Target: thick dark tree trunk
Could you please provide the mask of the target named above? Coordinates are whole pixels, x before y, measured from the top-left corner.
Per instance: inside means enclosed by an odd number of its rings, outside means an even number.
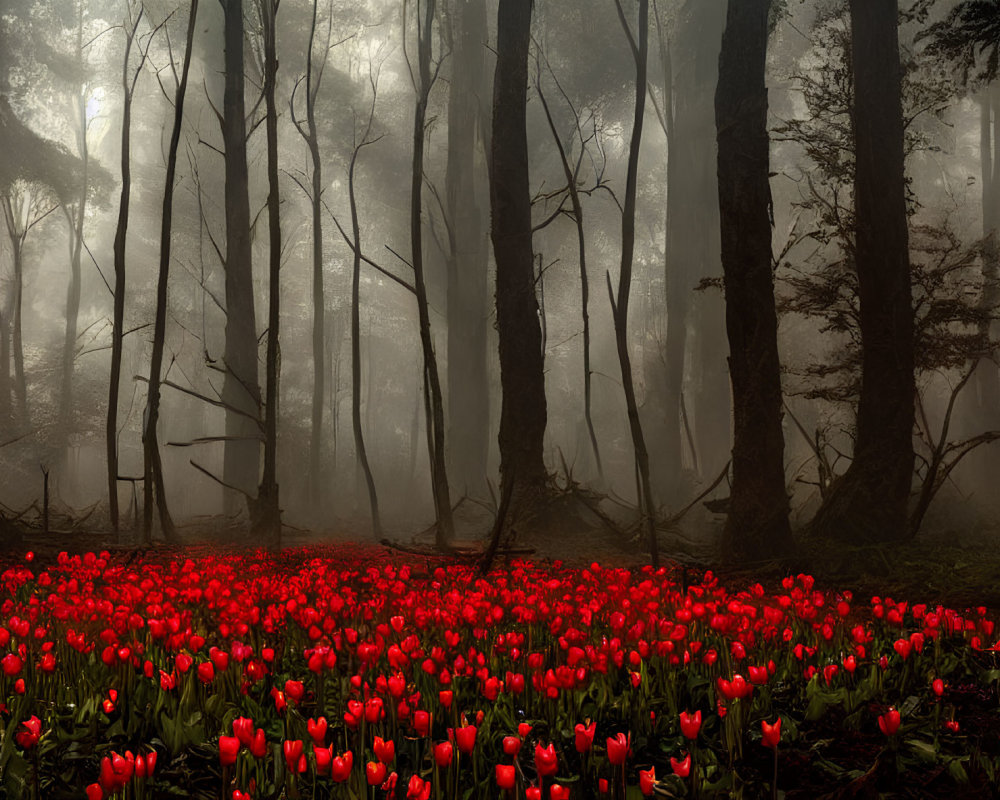
[[[511,514],[517,516],[524,503],[544,489],[548,479],[543,457],[543,443],[547,417],[538,303],[535,290],[526,126],[527,70],[532,0],[500,0],[498,14],[497,64],[495,73],[491,146],[491,173],[492,239],[497,271],[496,299],[502,398],[499,438],[502,486],[513,480],[514,486]]]
[[[659,558],[655,524],[655,508],[652,496],[648,453],[640,420],[628,344],[628,318],[635,239],[635,223],[639,157],[647,88],[648,27],[648,0],[639,0],[637,39],[633,37],[619,0],[616,0],[622,25],[628,37],[636,68],[635,99],[633,124],[628,154],[626,186],[622,215],[622,239],[620,269],[617,295],[612,297],[616,341],[640,491],[639,506],[644,521],[653,567],[659,567]],[[611,281],[608,275],[608,290],[611,295]]]
[[[281,547],[281,526],[277,469],[277,419],[279,407],[279,365],[280,292],[281,242],[277,126],[277,115],[275,95],[278,64],[276,53],[276,22],[279,0],[260,0],[258,5],[261,23],[264,54],[264,76],[265,122],[267,154],[269,246],[269,289],[266,370],[266,398],[264,428],[264,460],[262,477],[254,510],[253,529],[269,547]]]
[[[772,267],[767,100],[765,78],[770,0],[730,0],[720,59],[719,77],[715,100],[718,137],[718,172],[722,251],[726,302],[726,326],[730,348],[729,363],[734,411],[733,476],[730,505],[723,538],[724,555],[731,560],[761,559],[782,554],[790,545],[789,506],[784,477],[781,386]]]
[[[427,424],[432,490],[437,523],[435,537],[438,548],[448,545],[454,537],[454,531],[445,456],[445,430],[443,398],[431,328],[423,262],[422,227],[422,191],[424,179],[424,144],[427,106],[432,84],[431,68],[432,32],[435,10],[435,0],[425,0],[418,6],[424,14],[417,19],[418,43],[418,74],[417,99],[414,116],[410,209],[411,256],[418,312],[420,337],[422,349],[424,390],[427,401]]]
[[[855,194],[856,239],[855,260],[858,273],[863,363],[854,458],[848,470],[833,487],[813,522],[814,530],[821,535],[853,541],[890,541],[907,536],[907,509],[914,467],[913,433],[915,388],[913,342],[913,316],[905,192],[901,79],[896,0],[851,0],[852,54],[855,104],[853,117],[856,157]]]
[[[199,0],[191,0],[190,12],[180,80],[175,93],[173,122],[168,150],[161,219],[160,250],[152,355],[149,375],[145,427],[143,438],[144,460],[144,533],[147,542],[151,541],[153,505],[155,501],[163,534],[168,542],[177,541],[177,535],[167,506],[162,465],[158,444],[157,429],[159,414],[162,363],[165,344],[174,190],[177,158],[183,119],[183,112],[197,17]]]
[[[480,198],[486,175],[478,155],[485,157],[485,132],[480,125],[489,101],[489,84],[486,66],[488,29],[485,0],[451,0],[450,16],[452,76],[449,84],[446,195],[449,234],[447,315],[448,451],[451,485],[473,495],[485,492],[488,463],[490,419],[489,384],[487,353],[488,296],[487,277],[488,248],[486,212]]]
[[[123,93],[123,110],[121,136],[121,186],[119,211],[113,249],[114,283],[111,360],[106,427],[106,456],[110,522],[116,538],[119,532],[118,471],[118,410],[124,330],[124,319],[126,272],[126,244],[131,190],[130,145],[132,100],[138,72],[133,79],[129,73],[129,60],[142,13],[141,9],[131,29],[126,26],[126,46],[123,60],[121,82]]]
[[[221,398],[228,407],[226,414],[226,436],[223,481],[251,498],[257,490],[260,470],[260,426],[254,421],[260,418],[261,402],[258,378],[258,356],[253,279],[246,141],[244,89],[244,20],[242,0],[222,0],[224,14],[225,82],[222,128],[225,153],[225,200],[226,234],[225,292],[226,314],[224,357],[226,371]],[[236,511],[238,499],[232,491],[227,491],[227,512]]]

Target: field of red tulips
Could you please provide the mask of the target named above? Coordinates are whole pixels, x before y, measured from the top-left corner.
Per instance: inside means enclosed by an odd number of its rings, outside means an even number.
[[[844,796],[991,797],[1000,779],[1000,664],[994,620],[985,608],[959,609],[832,591],[801,574],[773,586],[726,587],[709,572],[690,582],[682,572],[563,566],[514,561],[483,577],[466,565],[342,546],[267,554],[192,550],[167,554],[63,555],[44,565],[29,555],[0,574],[0,798],[304,798],[430,800],[682,797],[813,798],[842,788]]]

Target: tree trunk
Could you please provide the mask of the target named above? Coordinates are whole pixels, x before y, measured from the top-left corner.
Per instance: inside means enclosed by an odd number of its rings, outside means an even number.
[[[161,219],[160,250],[152,355],[149,375],[145,427],[143,438],[144,460],[144,534],[147,542],[151,542],[153,504],[155,499],[162,531],[167,541],[172,542],[178,539],[166,502],[163,472],[157,438],[162,364],[165,342],[170,260],[174,186],[184,107],[198,8],[198,0],[191,1],[182,70],[174,101],[174,116],[168,152]]]
[[[730,0],[722,47],[715,103],[718,135],[718,170],[722,252],[726,303],[726,327],[730,348],[729,364],[734,412],[733,471],[730,505],[723,538],[723,554],[730,560],[755,560],[785,554],[790,543],[789,504],[784,477],[781,383],[772,267],[767,100],[765,80],[770,0]]]
[[[616,0],[622,25],[628,37],[636,68],[635,99],[633,124],[628,154],[626,186],[622,215],[622,237],[620,269],[617,296],[612,294],[609,275],[608,287],[612,303],[616,341],[640,491],[638,500],[645,527],[653,566],[659,567],[658,543],[656,535],[654,506],[651,489],[649,459],[639,415],[628,343],[628,315],[634,254],[636,201],[638,178],[638,167],[647,88],[648,22],[648,0],[640,0],[636,43],[631,33],[620,3]]]
[[[83,233],[89,180],[88,169],[89,163],[85,87],[81,86],[75,100],[78,127],[77,134],[78,150],[82,168],[80,194],[75,213],[67,212],[67,219],[70,226],[70,279],[67,290],[66,317],[60,395],[60,420],[64,426],[70,426],[73,407],[73,384],[79,311],[81,298],[81,258],[83,242]],[[83,35],[84,7],[82,1],[78,7],[76,58],[82,80],[84,72]],[[67,429],[63,433],[67,435],[71,432]]]
[[[666,346],[666,390],[664,400],[666,427],[664,476],[668,502],[683,501],[682,452],[691,444],[685,432],[682,395],[688,366],[701,360],[687,332],[693,322],[712,323],[713,315],[694,315],[693,310],[702,305],[720,306],[720,299],[712,293],[695,294],[694,288],[702,278],[716,277],[720,267],[717,238],[719,229],[718,190],[713,96],[718,77],[719,51],[726,18],[726,0],[698,0],[686,3],[673,46],[668,50],[661,38],[661,60],[670,68],[664,79],[671,102],[665,102],[668,128],[668,159],[665,266],[667,321]],[[704,428],[715,428],[710,440],[700,437],[701,449],[715,456],[726,451],[729,431],[728,386],[722,386],[721,396],[705,408],[699,407],[699,419],[706,416]],[[692,468],[697,472],[701,463],[697,451],[691,450]],[[706,348],[705,356],[716,357],[711,346]],[[716,383],[709,380],[705,390],[711,390]],[[705,344],[714,344],[717,337],[712,335]],[[701,331],[693,342],[704,342]],[[709,457],[712,464],[719,458]]]
[[[308,494],[311,505],[315,508],[321,504],[323,493],[322,449],[325,381],[325,298],[323,264],[322,189],[322,167],[315,113],[316,98],[322,76],[322,67],[314,78],[313,49],[315,41],[319,0],[314,0],[307,55],[305,84],[306,94],[306,129],[302,132],[309,149],[312,169],[311,180],[312,244],[312,289],[313,311],[312,330],[313,386],[311,413]]]
[[[254,510],[253,528],[268,546],[281,547],[281,526],[279,496],[277,477],[277,420],[279,405],[279,352],[281,240],[276,98],[275,97],[278,63],[276,53],[276,17],[280,0],[258,0],[264,52],[264,77],[265,121],[269,194],[267,199],[269,232],[269,292],[266,367],[266,396],[264,430],[264,460],[262,477]]]
[[[452,0],[450,17],[452,77],[449,84],[446,189],[449,243],[447,266],[447,314],[448,450],[451,484],[466,493],[476,494],[485,491],[488,466],[490,418],[490,397],[487,352],[488,297],[487,276],[488,249],[486,213],[480,200],[483,172],[477,155],[482,153],[485,161],[485,134],[480,124],[488,100],[489,86],[486,65],[488,31],[485,0]]]
[[[1000,302],[1000,185],[1000,88],[994,84],[984,90],[980,98],[980,113],[981,117],[980,142],[982,185],[982,230],[983,234],[982,275],[983,285],[978,308],[988,312],[997,308]],[[992,358],[980,358],[973,375],[975,395],[975,429],[971,435],[1000,426],[1000,370]],[[996,448],[985,448],[974,456],[978,475],[992,475],[997,461]],[[989,337],[994,326],[985,323],[980,331],[984,336]]]
[[[543,458],[544,436],[547,418],[538,303],[535,290],[526,126],[527,70],[532,0],[500,0],[498,12],[497,57],[494,86],[491,158],[492,239],[496,263],[496,300],[502,399],[499,439],[502,487],[514,481],[511,515],[517,516],[531,496],[543,491],[548,479]]]
[[[258,422],[261,410],[251,244],[245,121],[243,40],[245,35],[242,0],[222,0],[224,13],[225,82],[222,128],[225,153],[225,201],[226,235],[225,291],[226,313],[224,358],[226,371],[221,398],[228,407],[226,413],[226,436],[223,480],[228,485],[237,488],[250,498],[257,490],[260,468],[260,428]],[[231,491],[227,491],[227,513],[234,513],[239,498]]]
[[[913,439],[915,386],[913,343],[913,316],[905,193],[901,79],[896,0],[851,0],[852,54],[855,104],[853,118],[856,158],[855,189],[856,244],[855,260],[858,273],[862,351],[862,382],[853,461],[845,474],[834,486],[812,524],[819,534],[855,542],[896,540],[908,535],[907,510],[914,465]]]
[[[373,535],[376,540],[382,539],[382,532],[376,487],[367,454],[363,433],[361,413],[361,366],[360,343],[360,281],[361,251],[360,228],[354,184],[355,167],[361,146],[355,148],[350,164],[348,189],[352,224],[353,248],[353,260],[351,310],[351,362],[352,384],[352,424],[357,458],[363,472],[368,493]],[[369,404],[373,400],[369,393]],[[367,134],[361,145],[367,141]]]
[[[419,7],[423,12],[423,18],[418,17],[418,75],[417,100],[414,116],[410,219],[411,253],[423,359],[423,377],[428,409],[427,422],[431,467],[431,482],[437,523],[435,537],[438,548],[446,547],[454,537],[454,531],[445,456],[445,428],[442,391],[431,329],[423,263],[422,228],[422,192],[424,177],[424,143],[427,105],[432,84],[431,70],[432,32],[436,0],[425,0]]]
[[[132,28],[125,27],[126,45],[122,68],[121,83],[123,91],[123,101],[121,139],[121,186],[119,211],[113,247],[114,282],[111,361],[106,426],[106,455],[110,521],[116,540],[119,535],[118,468],[118,410],[124,330],[123,332],[126,277],[126,245],[131,189],[130,154],[131,112],[135,80],[129,80],[129,62],[135,37],[142,14],[141,9]]]

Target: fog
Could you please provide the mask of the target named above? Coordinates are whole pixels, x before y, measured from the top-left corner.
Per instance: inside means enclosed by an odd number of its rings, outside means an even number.
[[[227,427],[227,250],[225,15],[234,3],[202,0],[198,11],[176,163],[158,434],[166,506],[179,525],[250,515],[244,495],[256,497],[264,460],[264,408],[277,408],[276,464],[282,520],[295,527],[370,535],[372,506],[352,420],[354,388],[366,452],[386,534],[403,539],[434,524],[432,403],[421,336],[411,221],[415,110],[420,86],[418,21],[429,7],[422,3],[267,0],[243,3],[245,133],[258,396],[249,443]],[[133,84],[121,363],[115,435],[122,541],[141,540],[144,481],[152,480],[142,450],[155,322],[165,180],[191,2],[106,0],[4,0],[0,23],[0,177],[7,235],[0,237],[0,506],[4,517],[36,518],[48,471],[52,507],[94,528],[110,527],[106,429],[114,333],[115,237],[120,225],[124,99]],[[531,26],[526,124],[535,278],[544,361],[544,462],[555,488],[584,487],[621,518],[642,505],[609,289],[618,286],[636,79],[636,62],[614,1],[536,1]],[[625,333],[638,409],[650,461],[651,505],[665,519],[694,501],[727,498],[732,420],[717,178],[715,97],[726,0],[661,0],[650,5],[645,115],[638,155],[631,293]],[[853,246],[850,21],[846,0],[772,3],[767,69],[773,269],[783,401],[784,465],[793,528],[808,522],[831,483],[851,462],[861,362]],[[986,478],[997,465],[1000,390],[991,325],[998,297],[987,276],[997,98],[928,49],[927,31],[957,4],[939,1],[925,16],[901,18],[908,222],[916,318],[915,498],[936,453],[962,462],[942,476],[924,530],[948,529],[974,512],[986,528],[995,513]],[[430,83],[424,129],[420,267],[441,391],[450,503],[493,510],[500,500],[501,387],[489,172],[498,9],[496,0],[441,0],[430,8]],[[276,10],[280,319],[277,399],[264,393],[270,292],[264,37],[269,10]],[[357,388],[352,377],[352,166],[359,238]],[[588,329],[584,337],[580,240],[561,153],[574,174],[585,246]],[[683,520],[699,536],[717,533],[722,516],[698,502]],[[312,96],[321,192],[315,219],[307,102]],[[321,354],[317,355],[314,225],[321,230]],[[238,444],[251,478],[231,478],[224,451]],[[635,34],[638,2],[621,0],[621,16]]]

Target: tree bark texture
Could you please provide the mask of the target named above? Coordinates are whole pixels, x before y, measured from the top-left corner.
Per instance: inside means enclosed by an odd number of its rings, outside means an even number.
[[[229,407],[226,412],[226,436],[223,480],[227,485],[236,487],[248,497],[253,497],[257,489],[260,470],[260,427],[253,421],[260,418],[261,402],[258,374],[258,357],[252,262],[246,145],[244,87],[244,20],[242,0],[222,0],[224,13],[225,83],[222,128],[225,153],[225,202],[226,236],[225,291],[226,315],[224,357],[226,370],[221,399]],[[234,513],[238,499],[232,491],[226,490],[227,512]]]
[[[452,76],[449,85],[448,116],[448,149],[445,196],[448,219],[449,249],[447,265],[448,298],[447,303],[448,328],[447,333],[448,453],[451,485],[473,496],[485,492],[488,465],[490,418],[487,327],[489,317],[487,275],[488,253],[487,220],[481,197],[486,174],[480,165],[485,162],[486,133],[481,124],[489,99],[489,83],[486,66],[488,29],[485,0],[451,0],[450,14]]]
[[[786,552],[790,541],[789,504],[784,477],[781,386],[772,267],[767,100],[765,78],[770,0],[730,0],[723,39],[715,104],[718,136],[718,173],[722,252],[726,303],[726,327],[730,348],[729,364],[734,411],[733,472],[730,507],[724,531],[723,546],[726,557],[735,560],[768,558]]]
[[[896,0],[851,0],[852,53],[855,103],[853,121],[856,155],[855,194],[856,240],[855,262],[858,273],[862,347],[862,382],[853,461],[821,507],[812,525],[818,533],[851,541],[891,541],[908,535],[907,510],[914,465],[913,439],[915,387],[913,343],[914,331],[905,192],[901,79]]]
[[[281,547],[281,529],[279,487],[277,481],[277,422],[279,407],[279,369],[281,236],[276,97],[276,82],[278,66],[276,46],[276,22],[279,0],[258,0],[264,53],[264,83],[266,147],[267,151],[269,256],[268,325],[267,329],[263,469],[257,499],[253,506],[254,514],[253,529],[269,547]]]
[[[495,71],[491,147],[491,173],[492,239],[496,264],[496,301],[502,400],[499,442],[501,461],[501,484],[515,482],[511,514],[517,516],[524,498],[543,489],[548,479],[543,458],[543,445],[547,417],[539,313],[535,290],[526,126],[527,70],[532,0],[500,0],[498,12],[497,62]]]

